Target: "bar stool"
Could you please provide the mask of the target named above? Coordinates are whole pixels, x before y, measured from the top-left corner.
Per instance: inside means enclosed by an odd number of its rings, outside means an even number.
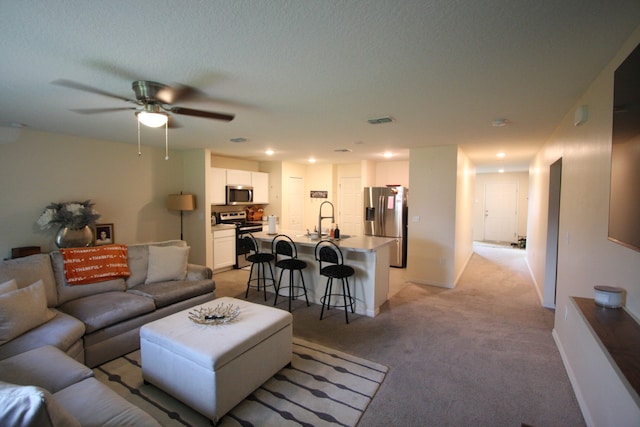
[[[302,271],[307,267],[307,263],[303,260],[297,259],[297,249],[295,244],[290,237],[281,234],[276,236],[272,242],[272,252],[275,257],[275,266],[281,270],[276,289],[276,296],[274,302],[275,307],[280,290],[282,288],[281,283],[285,269],[289,271],[289,285],[283,288],[288,289],[289,309],[291,313],[291,300],[304,295],[308,307],[309,305],[306,288]],[[294,273],[298,270],[302,285],[294,284]],[[279,260],[278,256],[284,257]]]
[[[257,242],[252,234],[248,233],[239,239],[238,243],[245,253],[245,257],[247,261],[251,262],[251,266],[249,279],[247,283],[247,289],[245,294],[245,298],[248,298],[249,289],[252,287],[252,282],[255,282],[255,286],[258,292],[262,282],[264,293],[264,300],[267,300],[266,288],[267,286],[267,280],[271,280],[271,286],[275,287],[275,280],[271,263],[275,258],[273,254],[260,252]],[[269,268],[271,278],[266,277],[266,272],[265,263]],[[255,267],[256,267],[257,277],[253,277]]]
[[[344,304],[342,305],[333,304],[334,307],[343,307],[345,311],[346,324],[350,323],[349,322],[347,307],[351,308],[352,313],[355,313],[354,308],[354,301],[350,292],[348,278],[354,275],[355,271],[351,266],[345,265],[343,255],[338,245],[331,241],[327,240],[323,240],[318,243],[315,248],[315,258],[319,264],[320,275],[327,277],[327,284],[325,290],[324,296],[320,298],[322,305],[320,320],[322,320],[325,307],[329,310],[331,306],[331,297],[342,297]],[[342,293],[333,293],[333,279],[341,279],[342,283]]]

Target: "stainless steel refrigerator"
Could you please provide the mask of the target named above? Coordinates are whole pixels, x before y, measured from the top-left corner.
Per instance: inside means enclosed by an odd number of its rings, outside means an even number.
[[[404,187],[364,187],[364,235],[388,237],[396,238],[396,242],[392,247],[390,259],[390,265],[393,267],[406,267],[407,238],[407,220],[408,216],[407,197],[408,189]]]

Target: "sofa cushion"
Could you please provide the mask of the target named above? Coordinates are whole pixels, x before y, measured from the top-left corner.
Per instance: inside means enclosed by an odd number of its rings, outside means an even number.
[[[48,254],[35,254],[30,256],[8,260],[0,261],[0,283],[11,279],[15,279],[19,288],[28,286],[38,280],[42,280],[44,284],[47,298],[47,303],[49,307],[54,307],[58,305],[56,285],[50,259]]]
[[[43,388],[54,393],[72,384],[93,376],[92,370],[68,356],[58,348],[51,346],[43,346],[0,361],[0,381],[21,385],[32,385]]]
[[[4,426],[19,427],[48,427],[52,426],[61,427],[81,427],[80,422],[74,417],[61,405],[54,399],[49,391],[35,386],[23,386],[0,382],[0,421],[0,425]]]
[[[95,247],[61,249],[60,251],[63,255],[66,281],[71,285],[89,284],[109,280],[120,277],[128,277],[130,273],[127,261],[127,248],[125,245],[113,244]]]
[[[66,302],[59,307],[60,310],[82,321],[85,325],[87,334],[103,328],[135,317],[155,310],[155,305],[152,299],[126,292],[108,292],[95,295],[92,295]]]
[[[8,281],[3,283],[0,283],[0,294],[6,293],[12,291],[14,291],[18,289],[16,279],[12,279]]]
[[[180,281],[186,279],[188,259],[190,247],[175,247],[171,246],[167,247],[149,246],[149,256],[147,276],[145,283],[154,283],[158,282],[176,280]]]
[[[70,386],[54,394],[55,399],[59,401],[83,426],[105,426],[160,427],[161,425],[150,415],[127,401],[104,384],[94,378],[89,378]],[[87,395],[91,401],[89,405],[86,400]]]
[[[47,307],[47,302],[43,281],[39,280],[28,287],[0,294],[0,344],[3,344],[24,333],[48,321],[54,317],[55,313]]]
[[[149,246],[164,247],[168,246],[187,247],[186,242],[179,240],[171,240],[162,242],[128,245],[128,263],[131,274],[126,281],[129,288],[145,282],[147,276],[149,253]]]
[[[157,308],[165,307],[179,301],[185,300],[197,296],[213,292],[215,288],[213,281],[209,280],[199,280],[195,281],[180,281],[182,282],[172,281],[147,284],[142,284],[132,288],[128,292],[153,299]]]
[[[64,268],[64,259],[61,251],[55,251],[50,253],[51,263],[53,270],[57,288],[58,296],[58,304],[62,304],[68,301],[75,299],[106,292],[126,290],[126,285],[123,278],[119,278],[95,283],[88,284],[81,286],[72,286],[67,283]]]

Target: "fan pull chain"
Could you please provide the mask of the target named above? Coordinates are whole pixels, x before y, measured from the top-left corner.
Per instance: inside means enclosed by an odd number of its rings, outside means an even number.
[[[169,159],[168,150],[168,122],[169,121],[165,122],[165,160],[167,160]]]
[[[138,155],[140,158],[141,154],[140,139],[140,122],[137,120],[136,119],[137,125],[137,131],[138,149]]]

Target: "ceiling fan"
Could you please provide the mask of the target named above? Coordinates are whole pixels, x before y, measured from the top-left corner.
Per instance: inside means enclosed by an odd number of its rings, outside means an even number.
[[[122,100],[135,105],[135,107],[99,108],[89,109],[73,109],[72,111],[83,114],[92,114],[128,110],[134,110],[139,122],[150,127],[158,127],[166,124],[170,127],[179,127],[173,120],[169,123],[170,113],[181,115],[226,121],[232,121],[235,116],[230,114],[186,108],[172,105],[177,102],[196,98],[202,94],[198,89],[184,85],[179,85],[174,87],[164,84],[151,81],[139,80],[132,82],[132,88],[135,94],[135,99],[131,99],[73,81],[62,79],[52,81],[53,84]]]

